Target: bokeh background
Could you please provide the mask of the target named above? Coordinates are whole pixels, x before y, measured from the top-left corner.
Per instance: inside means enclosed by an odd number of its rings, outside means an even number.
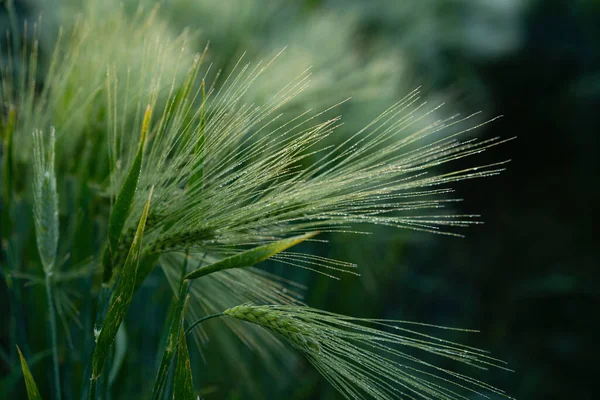
[[[307,286],[304,298],[310,306],[357,316],[402,319],[480,329],[480,334],[451,334],[447,338],[490,350],[493,355],[507,361],[514,372],[492,371],[474,374],[520,399],[593,399],[596,385],[599,290],[598,169],[600,92],[600,2],[593,0],[299,0],[291,2],[272,0],[164,0],[160,13],[175,33],[187,27],[194,33],[191,46],[199,52],[210,39],[209,60],[227,72],[244,52],[247,61],[268,59],[287,45],[274,74],[252,95],[258,101],[312,65],[313,85],[291,106],[323,108],[353,95],[340,109],[346,123],[341,131],[351,133],[418,86],[433,105],[446,101],[445,114],[482,112],[481,120],[504,116],[474,133],[480,138],[517,137],[512,141],[477,157],[480,165],[511,159],[503,175],[481,181],[467,181],[453,186],[464,201],[453,206],[457,213],[480,213],[485,224],[468,228],[464,238],[373,228],[374,236],[331,235],[329,245],[304,250],[358,263],[363,276],[335,281],[272,264],[263,267]],[[250,386],[239,376],[194,356],[202,372],[198,378],[207,398],[257,398],[326,399],[339,397],[308,365],[295,365],[293,376],[276,382],[250,351],[242,354]],[[130,350],[119,385],[122,398],[133,395],[141,383],[127,377],[127,370],[152,376],[158,335],[170,293],[157,275],[132,304],[135,318],[129,321]],[[82,1],[17,1],[12,2],[20,19],[34,19],[42,12],[47,33],[62,24],[71,24]],[[0,32],[9,28],[8,15],[1,9]],[[117,2],[107,0],[103,13],[112,13]],[[130,1],[123,5],[132,11],[138,2]],[[42,37],[42,51],[53,46]],[[10,375],[5,365],[0,370],[3,378]],[[210,349],[203,354],[210,360]]]

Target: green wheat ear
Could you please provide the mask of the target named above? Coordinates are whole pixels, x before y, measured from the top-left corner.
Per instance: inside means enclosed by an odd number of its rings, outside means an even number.
[[[55,164],[55,135],[53,128],[50,133],[49,141],[47,144],[42,131],[35,131],[33,135],[34,141],[34,156],[33,160],[34,178],[33,190],[34,196],[34,221],[36,229],[36,236],[37,244],[44,271],[48,274],[52,274],[55,265],[59,234],[58,205],[58,197],[56,185]]]
[[[422,360],[404,351],[412,348],[484,369],[491,367],[506,369],[503,362],[490,357],[483,351],[443,340],[406,328],[406,324],[423,325],[398,321],[354,318],[305,307],[293,306],[264,306],[242,305],[225,310],[222,315],[259,325],[285,338],[289,344],[302,353],[327,380],[347,399],[362,399],[366,396],[379,399],[413,398],[458,399],[465,398],[465,393],[481,394],[485,391],[508,397],[503,391],[464,375],[438,367]],[[403,335],[373,328],[372,326],[384,327],[400,331]]]

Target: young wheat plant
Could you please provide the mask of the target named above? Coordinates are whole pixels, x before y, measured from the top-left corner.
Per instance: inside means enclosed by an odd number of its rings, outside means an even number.
[[[23,301],[23,291],[14,277],[45,284],[52,345],[54,399],[62,399],[65,370],[81,363],[83,384],[76,395],[88,399],[109,398],[121,351],[119,336],[132,301],[155,269],[161,268],[174,294],[151,389],[139,395],[155,398],[194,399],[199,393],[192,376],[203,368],[190,360],[186,336],[193,333],[199,347],[221,345],[223,357],[244,368],[235,347],[223,334],[210,337],[201,322],[217,317],[269,365],[276,354],[285,358],[301,353],[346,399],[392,398],[458,399],[477,393],[505,396],[500,389],[418,358],[423,352],[480,368],[505,368],[503,363],[479,350],[419,333],[426,324],[348,317],[310,308],[302,303],[297,285],[254,266],[268,259],[338,279],[359,275],[355,264],[289,249],[303,242],[324,242],[327,234],[368,232],[368,224],[456,235],[456,229],[478,223],[477,216],[441,212],[452,200],[447,185],[460,180],[493,176],[501,172],[504,164],[481,165],[440,174],[438,166],[479,153],[503,141],[464,139],[466,118],[433,119],[438,108],[428,108],[417,89],[393,105],[363,129],[348,136],[342,135],[335,105],[322,111],[304,110],[293,116],[283,111],[309,86],[310,71],[301,72],[294,81],[269,93],[261,104],[247,102],[264,76],[277,67],[277,59],[252,64],[239,60],[230,73],[207,83],[211,68],[202,64],[206,52],[193,57],[185,48],[186,35],[173,38],[157,17],[157,10],[139,11],[131,21],[122,8],[108,20],[100,20],[91,12],[85,13],[74,27],[58,32],[58,44],[44,65],[38,62],[37,40],[12,41],[12,47],[21,46],[20,66],[11,57],[3,64],[0,84],[2,131],[2,271],[10,293],[12,344],[24,344],[16,305]],[[94,305],[86,318],[94,324],[85,324],[82,348],[72,357],[63,349],[72,339],[57,336],[56,313],[67,333],[77,321],[72,291]],[[24,358],[20,356],[29,399],[41,397]],[[39,254],[31,254],[24,245],[35,233]],[[87,290],[75,282],[88,279]]]

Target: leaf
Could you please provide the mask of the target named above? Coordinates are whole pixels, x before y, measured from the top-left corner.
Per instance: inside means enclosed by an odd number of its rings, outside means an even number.
[[[152,399],[161,399],[165,386],[169,371],[169,368],[175,355],[178,344],[178,337],[180,329],[183,323],[184,313],[183,314],[184,305],[190,281],[188,280],[184,280],[181,285],[178,297],[174,301],[172,309],[172,314],[169,318],[170,324],[169,331],[165,343],[165,347],[153,389],[152,394]]]
[[[298,244],[317,235],[318,231],[280,240],[276,242],[254,248],[221,260],[217,262],[193,271],[184,277],[186,279],[196,279],[214,272],[234,268],[249,267],[265,260],[274,255]]]
[[[15,368],[11,368],[9,372],[3,376],[0,380],[0,393],[9,393],[13,392],[17,382],[20,380],[23,375],[22,370]],[[51,356],[52,352],[51,349],[47,349],[47,350],[34,354],[30,356],[28,362],[27,366],[33,367],[39,363],[43,361],[49,356]]]
[[[121,324],[117,332],[115,342],[115,350],[108,381],[110,386],[112,386],[116,380],[118,374],[121,369],[127,353],[128,345],[127,333],[125,328],[125,324]]]
[[[19,355],[24,378],[28,397],[29,400],[42,399],[38,389],[33,377],[30,371],[26,361],[18,345],[17,348]]]
[[[137,230],[122,271],[121,275],[111,298],[103,326],[98,336],[92,359],[92,380],[96,380],[100,375],[109,353],[109,348],[114,340],[120,325],[129,307],[134,292],[144,230],[152,195],[152,188],[138,225]]]
[[[180,400],[195,400],[196,396],[194,392],[193,381],[190,361],[187,344],[182,323],[179,326],[179,339],[177,363],[176,367],[174,383],[174,394],[173,399]]]
[[[108,235],[108,255],[105,251],[104,260],[104,271],[103,282],[108,282],[112,276],[113,266],[113,251],[117,249],[119,240],[136,192],[142,167],[144,149],[152,111],[150,104],[146,109],[142,125],[140,140],[137,152],[133,162],[117,196],[109,218]]]

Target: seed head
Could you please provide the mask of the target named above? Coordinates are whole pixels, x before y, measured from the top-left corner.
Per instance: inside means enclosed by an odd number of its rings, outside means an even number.
[[[34,131],[33,135],[34,149],[33,165],[34,177],[33,187],[34,201],[34,220],[36,231],[36,238],[41,261],[46,274],[52,274],[55,265],[59,234],[59,219],[57,185],[55,171],[55,132],[52,128],[49,140],[45,139],[44,134],[40,131]]]
[[[363,319],[344,316],[300,306],[264,306],[242,305],[227,309],[223,314],[236,319],[256,324],[280,335],[310,361],[336,389],[349,399],[375,398],[379,399],[416,398],[456,399],[464,397],[466,393],[477,393],[490,392],[507,397],[503,392],[485,383],[423,361],[406,351],[410,348],[448,358],[480,368],[495,367],[505,369],[502,362],[488,356],[482,351],[453,343],[406,328],[407,322]],[[373,328],[368,325],[394,329],[403,333],[402,335]]]
[[[300,320],[294,318],[280,311],[266,307],[256,307],[245,305],[241,305],[232,308],[225,311],[224,314],[237,319],[260,325],[270,330],[279,334],[288,340],[295,347],[304,351],[315,351],[318,353],[321,351],[319,343],[313,336],[315,332],[311,331],[310,326]]]

